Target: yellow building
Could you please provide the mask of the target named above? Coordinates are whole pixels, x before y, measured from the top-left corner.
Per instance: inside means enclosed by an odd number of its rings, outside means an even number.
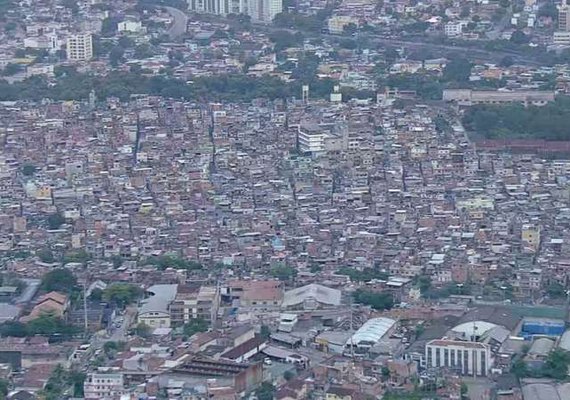
[[[541,231],[540,227],[532,224],[523,225],[521,233],[521,238],[524,248],[529,249],[536,253],[540,245]]]

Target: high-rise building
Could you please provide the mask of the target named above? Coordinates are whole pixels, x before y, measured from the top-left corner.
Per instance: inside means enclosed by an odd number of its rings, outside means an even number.
[[[220,15],[235,14],[245,14],[250,16],[252,20],[260,22],[271,22],[276,15],[283,11],[282,0],[187,0],[189,10],[194,12]]]
[[[93,56],[93,51],[92,34],[77,34],[79,35],[74,35],[67,38],[67,59],[75,61],[85,61],[90,60]]]
[[[253,21],[270,22],[274,19],[276,15],[282,12],[283,10],[282,0],[248,0],[248,14]]]
[[[558,29],[561,31],[570,31],[570,6],[568,5],[567,0],[563,0],[561,5],[558,6],[558,12],[559,10],[558,19]]]
[[[206,13],[218,15],[226,15],[231,13],[231,0],[189,0],[188,3],[190,12],[191,11],[202,13]]]

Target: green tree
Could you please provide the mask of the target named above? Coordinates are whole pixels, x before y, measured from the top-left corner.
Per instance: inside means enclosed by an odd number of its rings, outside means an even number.
[[[263,338],[267,339],[270,337],[271,333],[270,327],[266,325],[262,325],[260,329],[260,336]]]
[[[49,272],[43,276],[42,281],[40,287],[43,290],[48,292],[52,291],[56,291],[64,293],[68,293],[77,287],[77,280],[71,271],[67,269],[63,268],[58,268]]]
[[[204,319],[200,318],[194,318],[189,320],[189,322],[184,325],[183,330],[184,335],[189,336],[191,336],[197,333],[207,331],[208,327],[208,324]]]
[[[109,61],[111,65],[111,66],[115,67],[122,63],[124,60],[123,55],[124,57],[124,49],[120,46],[115,46],[110,50],[109,55]]]
[[[455,58],[446,64],[443,70],[443,80],[447,82],[467,82],[471,73],[472,64],[468,60],[464,58]]]
[[[124,49],[134,48],[135,47],[135,43],[134,40],[127,36],[120,36],[118,40],[118,45]]]
[[[101,35],[109,37],[109,36],[113,36],[117,33],[118,25],[119,21],[121,20],[116,17],[107,17],[109,18],[105,18],[102,22]]]
[[[134,332],[137,336],[139,336],[143,338],[146,338],[150,336],[151,332],[151,328],[147,325],[146,324],[141,322],[135,327]]]
[[[120,351],[124,350],[125,345],[123,342],[107,341],[103,346],[103,350],[106,356],[111,359],[115,357],[115,354]]]
[[[117,255],[113,255],[110,259],[112,263],[114,268],[116,269],[121,267],[124,261],[124,260],[121,256]]]
[[[77,328],[68,324],[62,319],[53,314],[45,313],[47,314],[42,314],[36,318],[30,321],[26,325],[26,331],[28,336],[41,335],[52,335],[56,334],[60,335],[69,336],[78,332]]]
[[[98,288],[94,288],[96,289],[93,289],[89,297],[90,300],[99,302],[103,300],[103,290],[102,290]]]
[[[22,66],[18,64],[12,63],[8,63],[4,68],[2,72],[2,75],[7,76],[12,76],[22,71]]]
[[[283,376],[286,381],[289,381],[295,377],[296,375],[292,370],[289,370],[285,371]]]
[[[463,382],[462,381],[460,388],[460,394],[462,399],[467,399],[468,390],[468,386]]]
[[[62,4],[64,7],[69,9],[74,15],[78,13],[79,12],[79,8],[78,4],[76,0],[63,0],[62,3]]]
[[[511,372],[519,379],[528,376],[528,368],[527,364],[520,358],[514,362],[511,368]]]
[[[56,260],[55,259],[53,252],[48,248],[44,248],[37,251],[36,250],[36,255],[42,263],[52,263]]]
[[[4,379],[0,379],[0,398],[6,398],[6,397],[8,394],[10,383],[8,380]]]
[[[129,304],[133,303],[142,296],[143,292],[141,288],[133,284],[127,283],[114,283],[105,288],[103,292],[103,300],[116,306],[122,308]]]
[[[151,47],[147,44],[142,44],[137,46],[136,46],[134,50],[133,58],[138,59],[144,59],[152,57],[154,54],[151,49]]]
[[[514,64],[514,60],[512,56],[507,56],[509,55],[505,56],[504,56],[499,63],[499,66],[504,67],[509,67],[513,65]]]
[[[47,222],[49,229],[56,230],[54,229],[59,229],[65,222],[65,218],[59,213],[55,213],[50,215],[47,217]]]
[[[513,43],[520,45],[527,44],[529,43],[530,39],[525,33],[520,30],[516,30],[511,34],[510,41]]]
[[[553,351],[549,354],[541,372],[546,377],[558,380],[563,380],[568,378],[568,369],[570,365],[570,353],[560,349],[558,349]]]
[[[565,287],[558,283],[559,282],[554,282],[547,287],[547,292],[550,297],[554,299],[558,299],[567,297]]]
[[[0,325],[0,335],[3,337],[26,337],[27,335],[26,325],[20,322],[16,321],[8,321]]]
[[[22,174],[26,176],[32,176],[34,175],[36,171],[36,167],[34,165],[30,164],[24,164],[22,168]]]
[[[297,276],[297,271],[293,268],[284,264],[279,263],[271,267],[270,271],[270,275],[282,281],[288,281],[293,279]]]
[[[77,398],[84,398],[84,383],[87,375],[83,372],[77,371],[70,371],[67,378],[67,382],[72,388],[73,392],[73,396]]]
[[[273,400],[274,398],[275,393],[276,389],[274,385],[270,383],[265,381],[260,386],[255,392],[255,394],[258,400]]]
[[[368,305],[377,310],[383,310],[390,309],[394,306],[394,301],[393,297],[391,293],[381,293],[369,291],[361,289],[357,289],[353,294],[353,297],[356,303]]]

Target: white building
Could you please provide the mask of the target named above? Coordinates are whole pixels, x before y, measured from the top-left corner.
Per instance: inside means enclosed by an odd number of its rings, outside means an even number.
[[[143,27],[141,21],[129,20],[124,20],[126,21],[122,21],[117,24],[117,28],[118,32],[134,33],[138,33],[142,31]]]
[[[139,310],[137,320],[138,323],[143,323],[152,329],[161,328],[170,328],[171,324],[170,305],[175,298],[177,293],[177,284],[161,284],[151,286],[147,290],[147,292],[153,295],[142,301]]]
[[[194,12],[220,15],[224,16],[230,14],[245,14],[250,16],[252,20],[263,22],[271,22],[277,14],[283,12],[282,0],[187,0],[189,10]]]
[[[558,12],[559,10],[558,19],[558,29],[561,31],[570,31],[570,7],[567,2],[567,0],[562,0],[562,4],[558,6]]]
[[[271,22],[277,14],[281,13],[283,9],[282,0],[248,0],[248,10],[247,14],[250,16],[253,21],[267,22]]]
[[[570,31],[556,31],[558,32],[554,32],[553,39],[553,44],[555,45],[566,46],[570,46]]]
[[[124,384],[123,375],[120,373],[90,373],[84,383],[84,399],[113,399],[119,397],[124,392]]]
[[[51,34],[49,35],[28,37],[24,39],[24,48],[41,49],[45,49],[52,53],[60,49],[60,43],[56,34]]]
[[[298,142],[299,152],[316,154],[332,151],[337,151],[346,150],[349,146],[348,138],[349,136],[347,125],[340,122],[334,125],[322,124],[303,124],[298,127]]]
[[[190,11],[220,15],[226,15],[232,13],[231,0],[189,0],[188,3]]]
[[[93,51],[92,34],[77,34],[79,35],[74,35],[67,38],[67,59],[75,61],[85,61],[89,60],[93,58]]]
[[[358,20],[351,16],[338,15],[340,16],[333,16],[327,21],[328,29],[330,34],[343,34],[345,26],[349,25],[351,23],[358,25]]]
[[[449,22],[445,24],[444,28],[444,32],[446,36],[451,37],[458,36],[462,34],[464,26],[467,24],[463,21],[452,21],[454,22]]]
[[[370,348],[377,344],[380,340],[392,332],[396,324],[396,321],[392,319],[383,317],[373,318],[367,321],[347,340],[346,344],[347,348],[353,346],[359,348]]]
[[[490,345],[481,343],[441,339],[443,340],[433,340],[427,343],[425,352],[426,368],[447,368],[460,375],[481,376],[487,376],[492,364]]]

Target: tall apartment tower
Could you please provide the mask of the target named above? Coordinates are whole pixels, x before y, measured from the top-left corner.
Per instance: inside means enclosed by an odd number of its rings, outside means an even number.
[[[89,60],[93,58],[93,51],[92,34],[77,34],[79,35],[74,35],[67,38],[67,59],[74,61],[85,61]]]
[[[562,0],[562,4],[558,6],[559,15],[558,16],[558,30],[560,31],[569,32],[570,30],[570,7],[568,4],[567,0]]]
[[[265,22],[271,22],[277,14],[281,13],[283,10],[282,0],[248,0],[248,14],[252,20],[256,21]]]

